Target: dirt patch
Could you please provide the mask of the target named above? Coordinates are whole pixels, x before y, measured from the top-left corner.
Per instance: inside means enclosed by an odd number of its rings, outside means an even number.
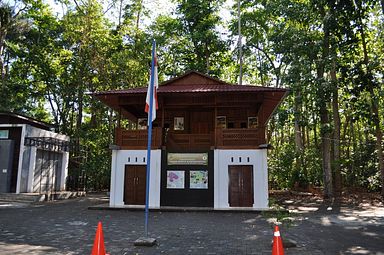
[[[342,192],[341,196],[335,199],[323,199],[322,193],[320,189],[315,189],[310,192],[292,191],[275,191],[277,190],[270,191],[270,199],[272,202],[282,206],[290,205],[294,205],[323,204],[337,204],[341,206],[383,206],[383,201],[380,193],[367,192],[362,190],[354,189],[349,189]]]

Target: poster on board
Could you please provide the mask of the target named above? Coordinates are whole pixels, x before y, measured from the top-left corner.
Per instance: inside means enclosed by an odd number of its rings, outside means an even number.
[[[208,189],[208,171],[204,170],[193,170],[195,171],[190,171],[190,189]]]
[[[167,173],[167,189],[184,189],[184,171],[174,170],[168,170]]]

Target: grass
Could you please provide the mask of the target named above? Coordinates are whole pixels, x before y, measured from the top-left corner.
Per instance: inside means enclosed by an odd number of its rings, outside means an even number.
[[[276,225],[283,225],[286,227],[291,227],[293,224],[293,220],[294,214],[290,212],[278,204],[276,199],[270,197],[269,202],[269,206],[270,210],[262,212],[262,216],[267,219],[271,224]]]

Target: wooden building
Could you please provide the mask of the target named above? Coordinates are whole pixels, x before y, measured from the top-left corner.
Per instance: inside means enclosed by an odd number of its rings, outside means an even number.
[[[0,112],[0,193],[29,193],[52,194],[56,192],[65,190],[65,183],[68,171],[69,145],[69,137],[52,131],[52,126],[46,123],[18,114],[6,112]]]
[[[167,206],[208,207],[216,209],[226,209],[244,207],[251,209],[268,209],[267,145],[265,133],[268,120],[287,92],[285,89],[242,85],[233,85],[200,73],[192,71],[163,83],[158,88],[158,102],[157,119],[153,122],[149,208],[158,208]],[[147,129],[146,129],[147,115],[144,111],[147,87],[124,90],[100,92],[93,95],[104,103],[120,113],[121,119],[115,131],[115,145],[111,146],[112,152],[112,163],[110,201],[110,207],[139,206],[145,205]],[[123,119],[129,119],[131,124],[127,125]]]

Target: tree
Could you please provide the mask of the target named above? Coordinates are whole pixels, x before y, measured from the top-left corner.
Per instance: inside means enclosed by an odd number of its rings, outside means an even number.
[[[175,59],[176,62],[180,61],[185,64],[184,70],[195,70],[204,73],[219,76],[222,72],[222,68],[221,66],[225,64],[226,58],[225,54],[228,48],[227,44],[220,36],[216,29],[220,22],[220,18],[218,15],[218,9],[223,0],[217,0],[211,1],[207,0],[178,0],[176,15],[177,13],[177,18],[180,23],[181,24],[177,26],[182,29],[182,35],[189,43],[185,49],[183,59]]]

